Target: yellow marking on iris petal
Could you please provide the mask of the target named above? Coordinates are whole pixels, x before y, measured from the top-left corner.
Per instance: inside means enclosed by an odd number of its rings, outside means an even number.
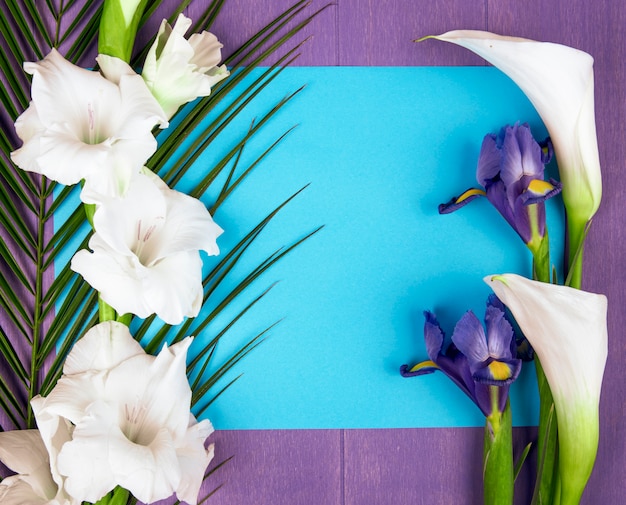
[[[497,361],[492,361],[488,366],[490,372],[492,376],[495,380],[500,380],[500,381],[504,380],[509,379],[511,375],[509,366],[507,364]]]
[[[459,203],[465,200],[470,197],[478,195],[482,196],[486,196],[486,192],[483,190],[478,189],[474,188],[470,188],[472,189],[467,190],[456,199],[455,203]]]
[[[553,190],[554,186],[547,181],[542,180],[538,179],[533,179],[529,184],[528,189],[534,193],[541,194],[546,194]]]
[[[430,360],[426,360],[428,361],[421,362],[417,364],[409,370],[411,371],[409,372],[415,372],[420,370],[424,368],[439,368],[435,362]]]

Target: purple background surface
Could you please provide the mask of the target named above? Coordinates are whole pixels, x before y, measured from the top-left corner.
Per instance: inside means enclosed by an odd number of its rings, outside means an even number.
[[[620,119],[626,116],[625,68],[623,64],[626,54],[626,9],[622,0],[525,0],[441,0],[437,2],[394,0],[338,0],[306,29],[311,37],[296,65],[484,65],[483,61],[462,48],[432,41],[415,44],[410,41],[422,36],[457,29],[478,29],[570,45],[591,53],[595,59],[597,125],[604,184],[604,198],[591,231],[586,251],[584,289],[608,294],[610,349],[601,403],[601,438],[596,467],[582,501],[586,504],[623,503],[626,498],[624,423],[625,412],[623,377],[625,373],[623,330],[626,323],[623,268],[626,245],[624,215],[619,197],[626,189],[626,181],[618,175],[624,166],[626,151]],[[481,429],[405,429],[381,430],[223,431],[214,435],[218,460],[234,455],[233,459],[213,475],[214,484],[224,483],[212,500],[219,505],[249,503],[260,505],[300,504],[305,505],[470,504],[481,503]],[[236,46],[291,3],[287,0],[228,0],[213,30],[227,48]],[[517,487],[517,503],[529,503],[529,481],[522,476]],[[534,429],[518,428],[515,433],[518,450],[534,436]],[[315,1],[313,7],[325,5]]]
[[[625,67],[626,51],[625,35],[626,9],[622,0],[446,0],[436,2],[396,0],[337,0],[305,30],[312,38],[303,46],[298,65],[484,65],[483,61],[462,48],[432,41],[414,44],[412,39],[459,28],[488,30],[500,33],[562,43],[582,49],[595,56],[597,126],[604,183],[604,198],[591,231],[586,251],[584,288],[607,294],[609,298],[609,320],[610,350],[601,405],[601,437],[596,467],[582,502],[586,504],[623,503],[626,498],[623,377],[626,373],[622,332],[626,322],[622,269],[626,247],[623,211],[618,197],[626,192],[626,181],[619,176],[626,158],[621,118],[626,117]],[[217,504],[301,505],[481,504],[481,459],[482,429],[450,429],[253,431],[222,431],[212,436],[216,446],[216,462],[235,456],[214,473],[208,484],[211,488],[222,485],[209,502]],[[293,2],[289,0],[228,0],[212,30],[225,45],[225,51],[232,50]],[[517,428],[515,434],[518,450],[535,435],[533,428]],[[518,484],[518,504],[529,502],[528,480],[525,475]],[[186,12],[192,17],[203,2],[199,1]],[[312,10],[325,4],[315,0]],[[165,0],[172,6],[177,0]]]

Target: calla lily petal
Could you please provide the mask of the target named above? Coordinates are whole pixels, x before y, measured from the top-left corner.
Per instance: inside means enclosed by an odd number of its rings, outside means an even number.
[[[594,294],[568,287],[534,281],[512,274],[485,277],[485,281],[512,312],[521,329],[539,357],[553,395],[557,418],[559,438],[559,463],[562,491],[562,503],[578,503],[591,472],[597,451],[599,424],[599,403],[602,379],[607,357],[607,300],[604,295]]]
[[[481,56],[509,76],[522,90],[534,105],[549,132],[557,158],[563,190],[563,197],[569,216],[580,222],[587,223],[595,213],[600,203],[602,190],[600,166],[594,112],[594,91],[593,58],[585,52],[563,45],[512,37],[506,37],[483,31],[465,30],[455,30],[432,38],[463,46]]]

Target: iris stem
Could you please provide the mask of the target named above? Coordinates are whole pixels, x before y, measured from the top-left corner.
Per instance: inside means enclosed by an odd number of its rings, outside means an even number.
[[[532,253],[533,261],[533,279],[542,282],[551,282],[551,271],[549,245],[549,238],[547,228],[545,229],[544,235],[540,240],[534,241],[528,244],[528,247]]]
[[[499,386],[490,386],[490,392],[492,403],[492,414],[486,418],[484,437],[483,464],[484,505],[512,505],[514,492],[514,469],[512,445],[512,416],[508,398],[503,412],[498,411]]]
[[[551,391],[541,364],[537,356],[535,355],[535,366],[539,395],[539,422],[537,447],[538,463],[537,467],[539,472],[537,476],[536,487],[533,503],[546,504],[552,503],[553,491],[555,484],[555,475],[557,471],[556,459],[557,453],[557,424],[554,418],[554,403]],[[533,278],[539,282],[551,283],[551,274],[548,233],[546,228],[543,239],[535,249],[531,249],[533,256]]]

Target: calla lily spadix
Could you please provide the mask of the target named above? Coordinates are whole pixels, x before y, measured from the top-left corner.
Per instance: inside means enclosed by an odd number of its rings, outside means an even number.
[[[120,64],[126,68],[125,63],[115,58],[98,59],[100,65],[119,77],[118,82],[112,82],[99,73],[73,65],[53,49],[42,61],[25,63],[24,68],[33,78],[31,91],[32,101],[24,113],[15,122],[16,132],[25,144],[11,154],[12,161],[22,169],[38,173],[68,186],[85,180],[85,194],[93,193],[115,196],[124,194],[131,180],[155,151],[157,146],[152,130],[154,126],[167,127],[167,118],[139,75],[116,69]]]
[[[148,355],[133,338],[125,325],[109,320],[92,328],[75,345],[64,367],[62,377],[48,396],[33,398],[32,404],[44,441],[56,437],[59,431],[69,433],[69,439],[61,445],[55,459],[59,473],[64,477],[64,488],[73,497],[82,501],[95,502],[119,485],[145,504],[168,498],[175,493],[180,501],[195,505],[206,468],[213,456],[213,447],[205,448],[205,440],[213,430],[209,420],[198,422],[190,412],[191,392],[186,375],[186,354],[192,339],[187,338],[169,348],[166,344],[157,356]]]
[[[597,450],[599,427],[599,403],[602,379],[607,357],[607,298],[603,295],[590,293],[569,287],[535,281],[513,274],[486,276],[485,281],[510,310],[540,359],[554,399],[558,427],[559,447],[559,470],[561,481],[561,505],[578,504],[593,467]]]
[[[466,48],[484,58],[511,78],[527,96],[541,117],[548,131],[554,146],[562,185],[562,196],[567,211],[570,257],[570,262],[582,260],[574,257],[584,241],[586,226],[598,209],[601,200],[602,190],[601,174],[595,123],[593,58],[587,53],[564,45],[503,36],[483,31],[465,30],[455,30],[431,38],[456,44]],[[576,272],[575,285],[580,285],[580,272]]]
[[[180,324],[184,318],[197,316],[203,299],[201,249],[211,256],[220,253],[216,241],[222,230],[213,220],[207,209],[199,200],[169,188],[159,177],[147,170],[139,174],[124,198],[109,200],[98,206],[93,218],[95,232],[88,243],[90,251],[83,249],[75,254],[71,262],[71,269],[82,275],[89,284],[99,292],[103,300],[121,314],[131,313],[143,318],[155,313],[168,324]]]
[[[142,71],[142,75],[147,85],[166,112],[168,118],[174,115],[180,106],[199,97],[208,96],[211,92],[211,87],[229,75],[225,65],[219,66],[222,45],[214,34],[205,31],[193,34],[186,40],[185,34],[192,24],[191,20],[180,13],[173,27],[164,19],[161,25],[155,41],[148,52]]]

